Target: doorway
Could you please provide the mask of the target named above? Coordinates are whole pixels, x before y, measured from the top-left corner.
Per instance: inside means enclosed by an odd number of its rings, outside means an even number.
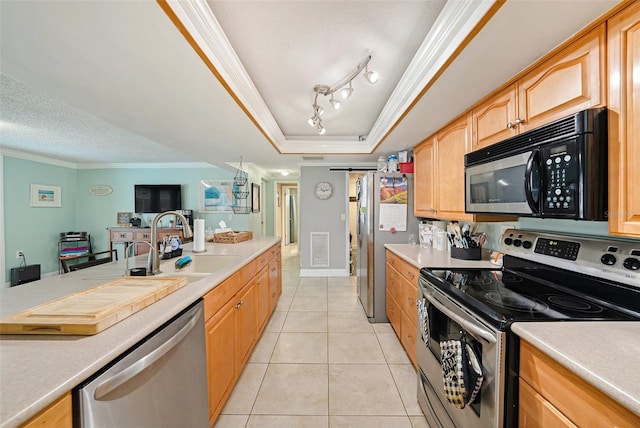
[[[299,211],[298,188],[296,183],[278,183],[277,188],[277,202],[278,208],[277,223],[276,227],[278,235],[282,237],[282,241],[283,245],[297,244],[299,240]]]

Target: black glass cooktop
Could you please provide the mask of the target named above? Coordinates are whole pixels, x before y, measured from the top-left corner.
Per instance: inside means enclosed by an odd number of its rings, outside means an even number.
[[[458,270],[438,269],[422,269],[421,273],[432,285],[464,306],[469,307],[499,327],[518,321],[575,320],[640,320],[640,291],[624,285],[581,276],[580,274],[533,263],[509,269],[497,270],[473,269]]]

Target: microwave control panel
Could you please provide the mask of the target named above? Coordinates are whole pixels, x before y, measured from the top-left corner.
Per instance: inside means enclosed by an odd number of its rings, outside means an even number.
[[[579,201],[577,201],[579,188],[579,161],[574,142],[572,141],[566,143],[543,147],[541,151],[541,166],[545,180],[545,184],[542,194],[542,214],[565,214],[568,216],[572,216],[577,213],[576,207]]]

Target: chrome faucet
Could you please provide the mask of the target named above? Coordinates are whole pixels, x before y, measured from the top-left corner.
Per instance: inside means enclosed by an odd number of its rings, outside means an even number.
[[[130,275],[129,266],[129,249],[137,244],[147,244],[150,248],[148,259],[149,260],[153,257],[158,250],[149,242],[140,240],[136,240],[131,242],[126,246],[124,251],[125,263],[125,271],[124,275],[125,277]],[[146,275],[150,274],[148,268]]]
[[[194,236],[186,218],[181,214],[176,211],[166,211],[157,215],[153,220],[151,226],[151,243],[155,250],[158,244],[157,233],[157,226],[160,219],[167,215],[173,215],[179,217],[184,225],[183,234],[183,238],[189,238]],[[148,275],[154,275],[161,272],[159,268],[160,262],[160,256],[157,250],[152,253],[153,257],[150,253]]]

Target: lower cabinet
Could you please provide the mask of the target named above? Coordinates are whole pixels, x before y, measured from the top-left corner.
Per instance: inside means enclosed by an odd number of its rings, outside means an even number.
[[[417,367],[417,310],[416,306],[417,292],[417,280],[420,270],[387,250],[386,257],[386,312],[392,327],[397,335],[414,367]]]
[[[67,392],[61,397],[21,426],[22,428],[54,427],[59,428],[72,428],[72,402],[71,393]]]
[[[640,417],[626,408],[527,342],[521,340],[520,359],[519,402],[519,428],[568,427],[582,426],[603,427],[640,427]]]
[[[204,296],[209,408],[209,424],[213,425],[235,385],[274,309],[281,292],[281,283],[279,249],[278,243],[277,258],[272,248],[259,256]],[[276,293],[273,297],[271,291]]]

